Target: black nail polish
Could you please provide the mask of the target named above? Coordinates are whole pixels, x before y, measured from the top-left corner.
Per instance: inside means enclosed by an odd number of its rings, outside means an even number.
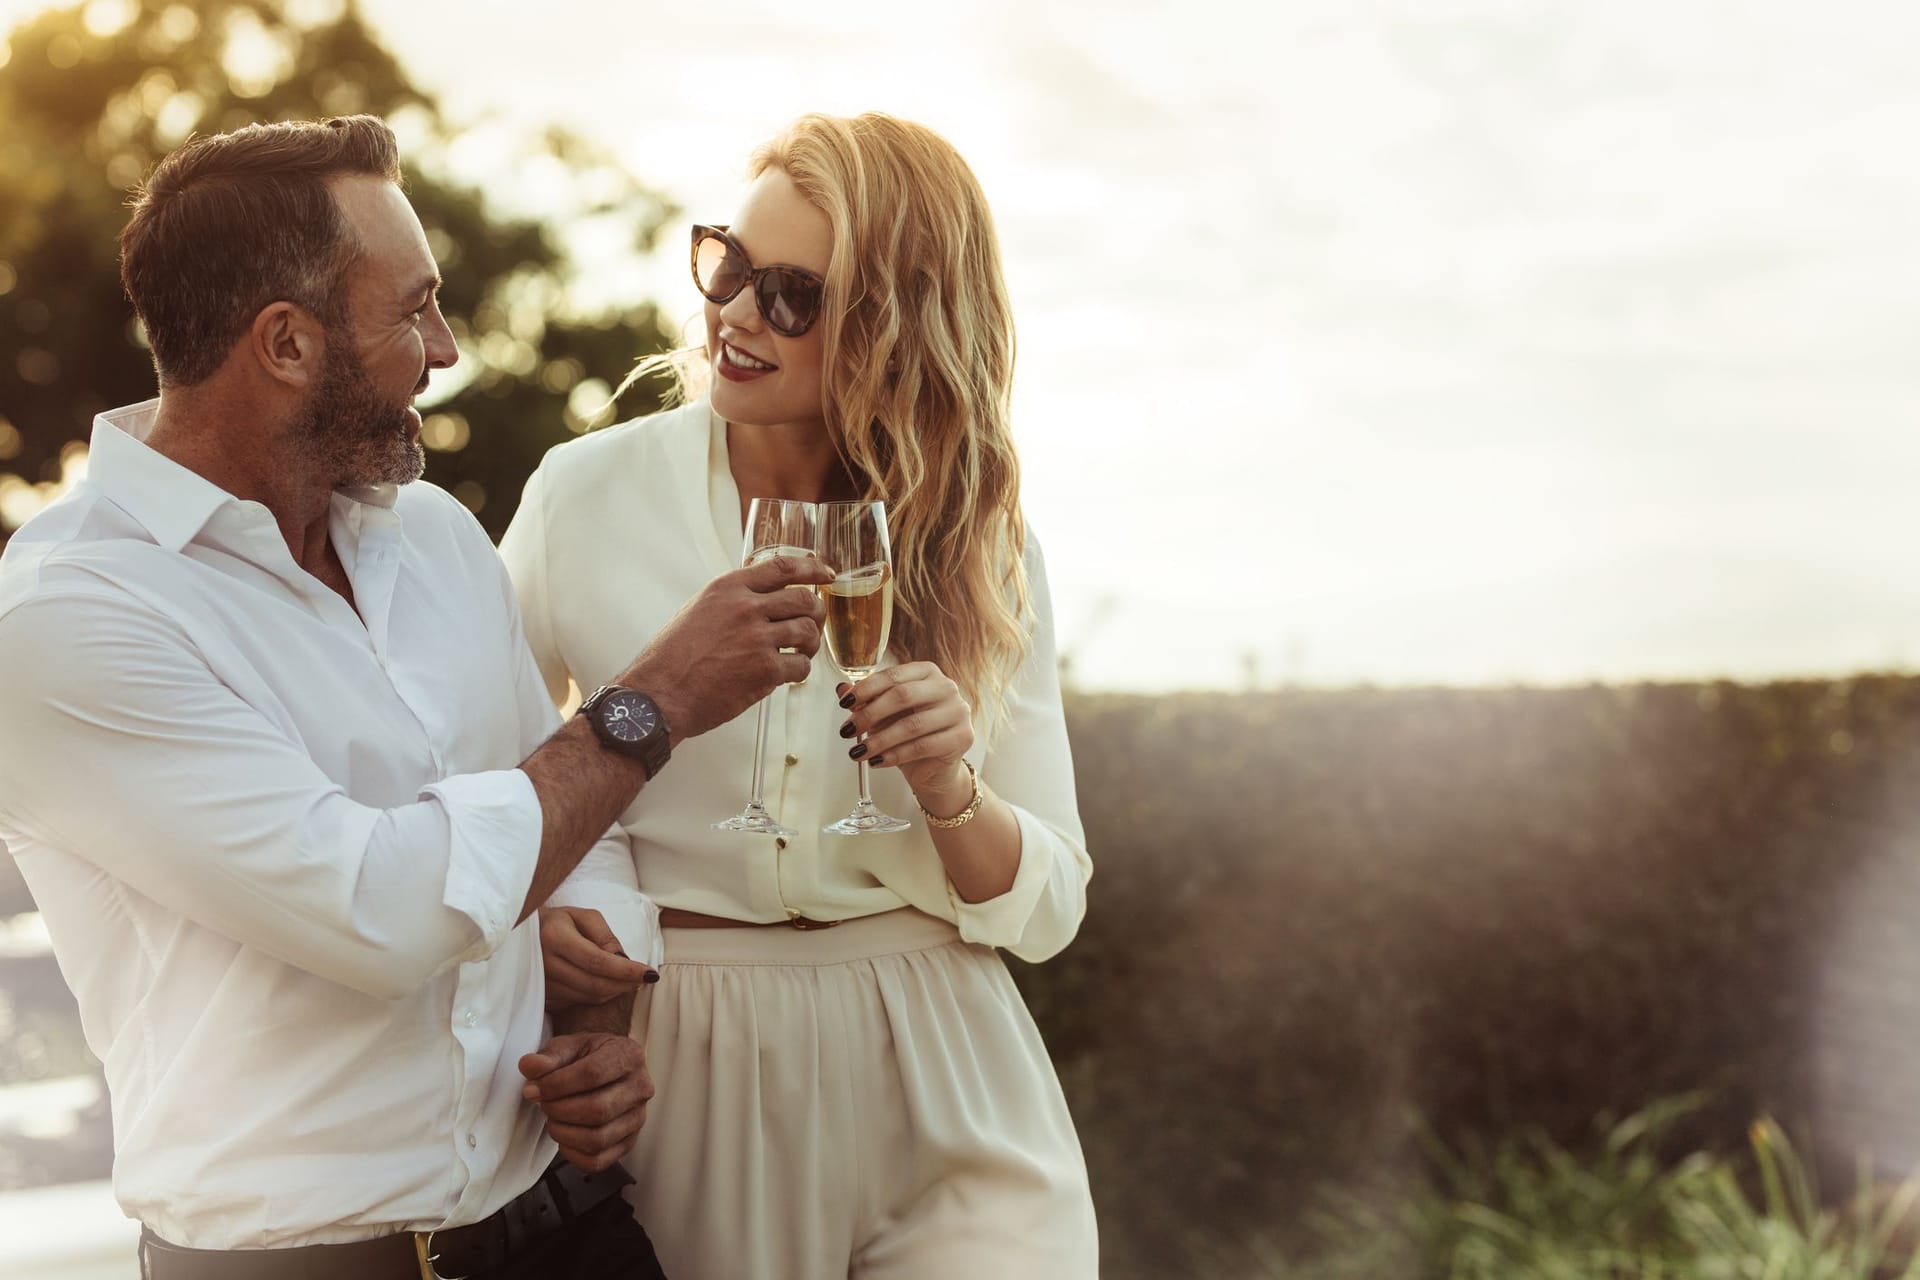
[[[855,700],[854,693],[850,692],[839,699],[839,706],[845,709],[850,709],[854,706]]]
[[[660,980],[660,976],[657,970],[650,969],[644,977],[643,981],[648,984],[656,983]]]
[[[867,744],[862,743],[851,748],[848,753],[850,757],[857,760],[868,751]]]
[[[839,735],[843,738],[851,738],[856,731],[853,721],[849,719],[838,730]]]
[[[885,764],[885,756],[875,756],[868,762],[870,766],[880,766]]]

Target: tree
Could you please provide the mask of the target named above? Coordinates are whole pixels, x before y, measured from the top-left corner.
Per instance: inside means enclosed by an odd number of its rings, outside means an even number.
[[[462,350],[458,395],[427,416],[428,478],[455,491],[497,539],[511,516],[526,477],[547,449],[595,421],[649,412],[658,402],[643,383],[602,416],[610,379],[671,340],[656,307],[642,302],[590,314],[568,304],[568,286],[578,271],[555,229],[577,219],[613,221],[636,253],[650,252],[673,207],[591,143],[558,128],[516,141],[521,160],[561,175],[563,207],[544,221],[502,214],[452,176],[448,150],[459,134],[369,30],[350,0],[205,0],[192,6],[167,0],[94,0],[87,5],[47,12],[20,27],[0,47],[0,481],[0,541],[47,496],[100,410],[153,395],[154,377],[137,323],[118,283],[116,237],[125,220],[127,194],[160,157],[194,133],[221,132],[250,122],[370,111],[391,121],[401,138],[410,194],[447,278],[442,300]]]

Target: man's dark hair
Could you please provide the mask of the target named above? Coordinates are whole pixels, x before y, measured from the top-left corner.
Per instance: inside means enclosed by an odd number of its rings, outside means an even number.
[[[401,183],[397,143],[385,123],[369,114],[315,121],[266,124],[193,140],[160,161],[132,202],[132,216],[121,236],[121,274],[125,291],[145,327],[161,386],[189,386],[212,376],[261,309],[277,301],[297,302],[331,325],[345,319],[345,277],[360,248],[328,188],[329,178],[360,173]]]

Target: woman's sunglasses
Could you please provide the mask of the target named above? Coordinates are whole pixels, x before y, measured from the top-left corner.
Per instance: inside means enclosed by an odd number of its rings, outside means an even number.
[[[695,285],[708,300],[723,306],[751,284],[757,305],[768,326],[781,335],[796,338],[807,332],[820,316],[826,283],[819,275],[790,265],[754,268],[744,249],[728,235],[725,227],[697,225],[692,228],[692,268]]]

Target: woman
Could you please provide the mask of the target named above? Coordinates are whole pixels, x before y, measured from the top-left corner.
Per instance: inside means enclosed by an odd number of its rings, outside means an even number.
[[[675,1279],[792,1276],[1094,1276],[1097,1240],[1082,1155],[1046,1051],[995,947],[1034,961],[1056,954],[1078,930],[1091,868],[1078,816],[1041,557],[1022,526],[1007,415],[1014,339],[994,231],[978,182],[950,146],[928,130],[881,115],[807,118],[755,154],[746,202],[728,229],[696,228],[696,283],[703,289],[712,398],[588,436],[552,451],[531,480],[503,547],[520,594],[528,635],[554,697],[607,682],[688,597],[739,562],[745,509],[754,496],[887,502],[898,588],[889,665],[854,687],[836,683],[823,653],[810,677],[772,695],[767,804],[796,838],[713,830],[745,797],[756,728],[750,715],[686,743],[625,815],[642,889],[661,906],[667,960],[635,1018],[659,1093],[630,1158],[638,1210]],[[914,820],[906,833],[844,837],[819,832],[851,806],[862,753],[881,809]]]

